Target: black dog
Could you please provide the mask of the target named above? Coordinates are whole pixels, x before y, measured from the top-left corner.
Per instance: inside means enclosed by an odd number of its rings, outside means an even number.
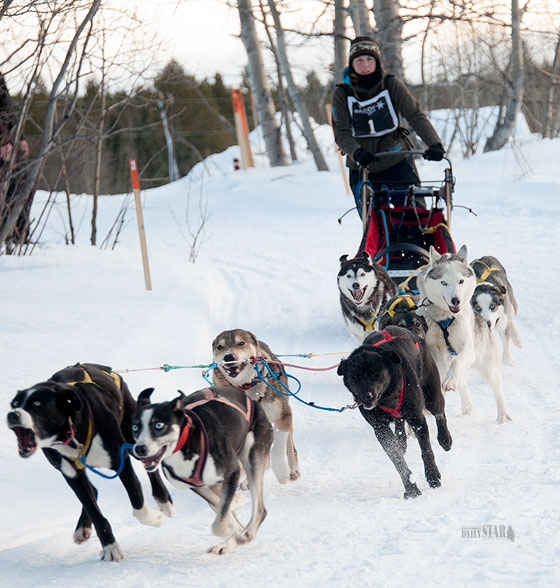
[[[338,368],[338,374],[343,376],[345,386],[351,391],[365,420],[373,427],[377,438],[395,466],[402,479],[405,489],[404,498],[412,498],[421,495],[420,489],[410,479],[411,473],[404,459],[406,448],[405,421],[412,428],[419,442],[427,481],[431,487],[439,487],[441,476],[436,464],[430,442],[428,427],[423,411],[426,407],[436,418],[439,444],[447,451],[451,448],[452,440],[447,425],[439,373],[424,341],[405,329],[389,325],[386,330],[372,333],[365,340],[363,344],[352,352],[348,359],[342,361]],[[395,421],[395,436],[388,425]]]
[[[109,468],[117,472],[122,464],[119,477],[126,490],[133,509],[133,514],[141,523],[158,527],[163,522],[162,511],[169,517],[173,514],[173,502],[158,473],[149,473],[154,498],[160,510],[146,506],[141,487],[126,451],[121,461],[121,447],[124,442],[132,443],[131,420],[137,406],[121,376],[111,372],[111,368],[95,364],[75,364],[54,374],[50,379],[18,392],[10,404],[12,409],[7,416],[7,423],[17,436],[20,457],[31,457],[39,446],[50,463],[59,470],[82,504],[82,510],[74,534],[74,541],[81,544],[89,539],[93,523],[102,546],[101,559],[117,561],[124,557],[108,521],[102,514],[97,503],[97,492],[86,475],[86,466]]]
[[[167,479],[178,489],[190,489],[203,498],[217,514],[211,530],[217,536],[229,536],[224,542],[209,549],[211,553],[222,555],[230,552],[239,545],[251,541],[255,536],[266,515],[263,499],[263,474],[269,462],[273,434],[272,427],[261,404],[247,396],[244,391],[228,386],[205,388],[187,396],[181,395],[172,401],[155,404],[149,404],[153,388],[145,390],[138,396],[138,411],[134,418],[132,429],[135,439],[134,452],[142,461],[148,473],[155,471],[160,463]],[[242,468],[245,472],[252,500],[252,514],[248,525],[242,528],[233,511],[238,507],[236,493]]]
[[[382,330],[391,325],[405,328],[413,332],[419,337],[424,339],[428,328],[425,318],[416,313],[418,306],[416,298],[409,294],[405,294],[392,297],[384,304],[380,311],[378,329]]]

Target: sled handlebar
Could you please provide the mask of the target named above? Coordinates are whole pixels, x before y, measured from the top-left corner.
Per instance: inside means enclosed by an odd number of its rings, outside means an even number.
[[[398,155],[423,155],[425,151],[415,150],[403,150],[401,151],[391,151],[381,152],[374,154],[374,158],[380,158],[393,156]],[[442,159],[444,159],[448,162],[451,167],[452,165],[450,159],[444,155]]]

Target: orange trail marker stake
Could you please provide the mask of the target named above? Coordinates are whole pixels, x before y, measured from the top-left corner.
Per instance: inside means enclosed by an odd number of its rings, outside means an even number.
[[[135,204],[139,234],[142,258],[146,291],[147,290],[152,290],[150,273],[148,259],[147,247],[140,194],[140,186],[138,172],[137,159],[130,159],[129,162],[130,165],[131,181],[134,194]]]

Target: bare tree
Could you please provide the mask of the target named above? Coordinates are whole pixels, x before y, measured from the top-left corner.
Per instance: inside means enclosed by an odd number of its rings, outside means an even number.
[[[522,14],[519,8],[518,0],[512,0],[511,9],[511,40],[512,44],[511,57],[511,73],[507,82],[504,103],[505,107],[500,114],[493,134],[487,141],[483,151],[492,151],[501,149],[506,143],[510,136],[515,124],[517,116],[520,110],[523,98],[525,72],[524,74],[522,45],[520,33]]]
[[[383,57],[383,63],[390,72],[399,78],[403,78],[402,49],[402,36],[403,22],[399,14],[400,3],[399,0],[374,0],[373,10],[375,17],[377,34],[376,37],[380,45]]]
[[[334,0],[334,63],[333,72],[335,83],[339,83],[342,77],[343,71],[348,64],[348,45],[346,35],[346,23],[348,15],[348,11],[345,5],[345,0]]]
[[[274,0],[268,0],[269,7],[274,23],[276,34],[278,55],[281,73],[286,80],[288,93],[300,118],[304,136],[306,140],[308,147],[314,158],[316,166],[319,171],[328,171],[328,167],[313,132],[310,122],[310,117],[305,104],[298,90],[293,78],[287,55],[284,35],[279,14]]]
[[[251,5],[251,0],[237,0],[241,26],[241,37],[248,55],[248,66],[250,83],[258,118],[262,129],[263,137],[271,166],[281,166],[288,165],[288,160],[281,139],[280,129],[276,121],[274,104],[266,76],[260,45],[257,35],[254,17]]]
[[[373,32],[369,20],[369,11],[364,0],[349,0],[349,10],[356,36],[370,36]]]

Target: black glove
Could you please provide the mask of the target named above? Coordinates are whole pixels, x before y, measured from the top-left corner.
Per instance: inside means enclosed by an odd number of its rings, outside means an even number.
[[[375,156],[371,152],[366,149],[362,148],[358,148],[354,154],[352,159],[362,167],[366,167],[375,161]]]
[[[423,152],[423,158],[430,161],[441,161],[443,158],[445,152],[442,145],[438,143],[438,144],[431,145],[428,149]]]

